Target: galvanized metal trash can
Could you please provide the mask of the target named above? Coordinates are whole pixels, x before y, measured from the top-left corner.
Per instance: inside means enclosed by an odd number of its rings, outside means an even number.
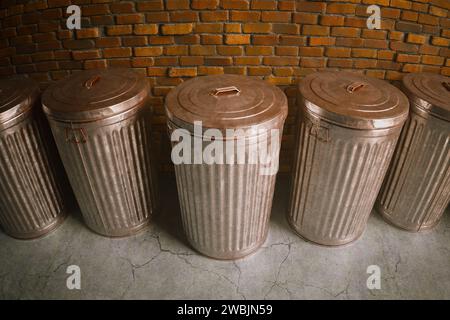
[[[170,92],[166,99],[166,108],[169,132],[172,136],[172,161],[175,149],[183,141],[188,144],[184,151],[187,161],[174,162],[183,226],[189,242],[198,251],[204,255],[218,259],[235,259],[243,257],[253,252],[263,244],[267,236],[275,181],[278,167],[279,146],[284,122],[287,115],[287,98],[280,89],[261,80],[235,75],[219,75],[194,78],[185,82]],[[205,155],[212,141],[222,144],[223,156],[221,162],[219,156],[212,162]],[[270,157],[263,161],[253,161],[262,148],[266,146]],[[178,132],[184,132],[183,139],[173,139]],[[200,147],[196,148],[196,142]]]
[[[40,237],[55,229],[64,221],[67,211],[64,195],[68,186],[66,182],[64,173],[50,130],[40,107],[40,89],[34,81],[24,78],[0,79],[0,225],[6,233],[13,237],[21,239],[30,239]]]
[[[105,236],[118,237],[131,235],[147,226],[157,203],[156,173],[153,165],[150,139],[151,131],[151,109],[149,105],[149,85],[145,78],[130,70],[117,68],[113,69],[84,71],[73,75],[50,86],[44,93],[42,99],[43,107],[48,119],[65,168],[87,226],[95,232]]]
[[[408,100],[402,92],[387,82],[348,72],[319,72],[307,76],[299,85],[299,111],[295,159],[293,169],[288,219],[291,226],[301,237],[318,244],[331,246],[344,245],[357,239],[362,235],[390,161],[402,127],[408,115]]]
[[[409,98],[411,107],[411,113],[403,130],[389,170],[384,182],[377,204],[377,209],[385,219],[394,225],[403,229],[416,232],[429,229],[438,224],[450,200],[450,77],[429,73],[407,74],[403,79],[403,89]]]

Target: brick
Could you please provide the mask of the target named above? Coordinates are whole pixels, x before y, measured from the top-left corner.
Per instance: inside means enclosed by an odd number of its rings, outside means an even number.
[[[193,45],[191,46],[190,47],[190,54],[193,55],[199,55],[203,56],[214,55],[215,53],[215,46],[194,45]]]
[[[134,52],[135,56],[139,57],[142,56],[159,56],[163,54],[163,48],[161,47],[136,47],[135,49],[134,47]]]
[[[83,6],[82,11],[82,15],[85,16],[101,15],[110,13],[110,11],[108,5],[104,4],[97,4],[93,5]]]
[[[257,57],[235,57],[234,59],[235,65],[261,65],[261,58]]]
[[[299,34],[300,26],[301,25],[295,24],[287,24],[289,23],[284,24],[274,23],[272,28],[273,33],[278,34]]]
[[[222,74],[224,73],[224,69],[223,67],[211,66],[199,66],[198,69],[198,74],[201,75],[217,75]]]
[[[222,66],[231,65],[233,64],[233,60],[232,57],[205,57],[205,65],[212,66]]]
[[[168,46],[163,48],[163,54],[166,55],[170,56],[175,55],[175,56],[188,55],[189,53],[189,49],[187,45],[176,45],[172,46]]]
[[[434,25],[423,25],[422,32],[425,33],[436,35],[439,35],[441,30],[440,26]]]
[[[121,48],[107,48],[103,49],[103,54],[104,58],[121,57],[127,57],[131,56],[131,48],[125,48],[119,47]]]
[[[261,14],[260,12],[252,11],[231,11],[230,13],[230,17],[231,21],[239,21],[246,22],[255,21],[259,21],[260,19]]]
[[[301,46],[306,45],[306,41],[307,37],[302,36],[290,35],[280,35],[279,40],[279,44],[282,45]]]
[[[431,42],[433,45],[445,47],[449,47],[450,45],[450,39],[446,38],[438,37],[433,36]]]
[[[419,51],[420,55],[421,54],[438,55],[439,53],[439,48],[434,46],[428,45],[421,45]]]
[[[228,11],[202,11],[200,14],[201,21],[206,22],[228,21]]]
[[[366,28],[367,26],[367,19],[363,18],[355,17],[345,17],[345,21],[344,25],[348,27]]]
[[[107,61],[105,60],[87,60],[85,61],[84,62],[84,66],[83,64],[84,69],[88,70],[91,69],[103,69],[107,68]]]
[[[85,39],[83,40],[78,40],[66,39],[68,40],[63,40],[63,46],[64,48],[73,50],[74,49],[90,49],[95,47],[94,41]]]
[[[378,60],[376,66],[376,67],[380,69],[391,70],[400,70],[402,65],[399,63],[391,61],[383,60]]]
[[[352,37],[359,37],[360,33],[360,29],[356,28],[346,27],[332,27],[331,30],[331,35],[333,36]]]
[[[115,24],[114,19],[114,17],[110,15],[103,15],[101,16],[94,16],[90,17],[90,24],[93,26],[98,26],[113,25]]]
[[[326,60],[323,58],[310,58],[306,57],[304,58],[302,57],[300,61],[300,65],[301,67],[314,68],[324,68],[326,65]]]
[[[158,32],[158,25],[156,24],[136,24],[138,25],[134,25],[134,34],[139,35],[146,35],[157,34]]]
[[[223,31],[223,24],[219,23],[199,23],[195,25],[195,27],[194,32],[199,33],[222,33]]]
[[[165,76],[167,73],[167,68],[161,67],[151,67],[147,68],[147,75],[150,76]]]
[[[127,37],[123,37],[122,39],[122,43],[124,46],[128,46],[132,47],[137,46],[144,46],[148,44],[148,37],[144,36],[129,36]]]
[[[185,10],[190,9],[190,5],[189,0],[165,0],[167,10]]]
[[[272,55],[273,53],[273,47],[269,46],[249,46],[244,50],[246,50],[246,54],[250,56],[257,55],[255,56]]]
[[[241,33],[242,31],[241,24],[237,23],[227,23],[223,26],[225,27],[225,32],[228,33]]]
[[[387,40],[369,39],[364,39],[363,42],[363,47],[370,48],[383,49],[387,49],[388,47],[389,42],[385,41]]]
[[[411,1],[401,0],[391,0],[390,4],[392,7],[396,7],[404,9],[411,9],[412,5],[412,3]]]
[[[272,74],[272,67],[266,66],[260,66],[256,67],[248,67],[248,75],[253,76],[263,76]]]
[[[295,9],[295,2],[291,0],[282,0],[278,1],[278,9],[281,10],[294,11]]]
[[[396,41],[392,41],[390,44],[390,47],[392,50],[404,52],[417,52],[418,50],[418,46],[414,44],[409,44],[401,42]]]
[[[243,50],[242,47],[238,46],[230,46],[226,45],[228,46],[217,46],[217,52],[218,54],[228,56],[226,55],[233,56],[239,56],[243,54]]]
[[[276,11],[263,11],[262,13],[261,20],[264,22],[291,22],[291,14],[290,12]]]
[[[314,25],[318,23],[318,14],[306,13],[298,12],[300,13],[294,13],[293,17],[293,21],[296,23],[307,24],[314,24]]]
[[[227,34],[225,37],[225,43],[228,44],[232,45],[235,44],[249,44],[250,42],[250,35],[241,35]]]
[[[273,69],[273,72],[275,76],[284,77],[288,77],[293,75],[294,73],[294,69],[291,67],[278,67]]]
[[[302,34],[307,35],[325,36],[329,34],[329,30],[330,28],[325,26],[309,25],[304,25],[303,27]]]
[[[418,22],[422,24],[437,25],[439,24],[439,18],[431,15],[420,13],[419,16]]]
[[[122,2],[111,3],[110,8],[112,13],[132,13],[134,10],[134,4],[131,2],[122,1]]]
[[[193,67],[194,68],[170,68],[169,71],[169,77],[193,77],[197,76],[197,68]]]
[[[357,5],[351,4],[346,4],[332,3],[327,5],[326,11],[327,13],[338,14],[355,14],[356,6]]]
[[[146,22],[153,23],[165,23],[169,22],[169,13],[167,12],[150,12],[152,13],[148,13],[144,16],[146,17]]]
[[[401,19],[404,20],[416,22],[418,19],[418,12],[412,11],[402,11],[401,15]]]
[[[267,23],[247,23],[243,25],[243,29],[244,33],[268,33],[271,31],[272,27],[272,25]]]
[[[148,39],[149,43],[153,45],[172,44],[174,43],[174,37],[172,36],[149,36]]]
[[[192,10],[193,9],[202,10],[207,9],[211,10],[216,9],[219,3],[219,1],[217,0],[192,0],[191,3]]]
[[[387,50],[379,50],[377,54],[377,58],[383,60],[393,60],[395,55],[395,51]]]
[[[116,23],[119,24],[131,24],[140,23],[144,22],[144,15],[138,14],[124,14],[126,15],[122,15],[116,16]]]
[[[447,10],[439,7],[434,6],[430,6],[429,10],[430,14],[435,15],[441,17],[447,17],[448,13],[448,8]]]
[[[320,23],[321,25],[330,26],[343,26],[344,24],[344,16],[321,16]]]
[[[291,65],[295,66],[298,65],[299,59],[300,58],[294,57],[264,57],[263,60],[263,64],[265,65],[278,66],[284,66]]]
[[[381,17],[389,19],[396,19],[400,18],[401,12],[401,10],[400,9],[388,8],[381,8]]]
[[[275,48],[275,51],[276,55],[283,56],[298,56],[298,51],[299,51],[298,47],[289,46],[279,46]]]
[[[172,11],[174,12],[170,12],[170,21],[173,22],[195,22],[199,21],[199,16],[197,12],[193,11]]]
[[[336,46],[357,47],[362,47],[364,44],[364,40],[360,38],[337,38],[335,44],[336,42]]]
[[[191,23],[181,23],[179,24],[166,24],[161,27],[162,34],[167,35],[179,35],[188,34],[192,32],[193,28],[193,24]]]
[[[200,36],[196,34],[189,34],[187,35],[179,35],[174,37],[175,43],[182,44],[199,44],[200,42]]]
[[[132,34],[132,26],[130,25],[119,25],[117,26],[107,26],[107,27],[106,31],[107,35],[127,35]]]
[[[423,44],[427,42],[428,37],[426,36],[414,34],[409,33],[411,34],[408,34],[407,39],[406,39],[408,43]]]
[[[373,39],[386,39],[387,35],[387,31],[377,30],[363,29],[362,31],[362,35],[360,35],[364,38]]]
[[[252,0],[251,3],[251,9],[260,10],[273,10],[277,9],[277,1],[273,0]]]
[[[330,58],[328,61],[328,67],[348,68],[352,68],[353,66],[353,61],[349,59],[338,59]]]
[[[353,48],[351,49],[352,55],[352,57],[361,58],[376,58],[377,56],[377,51],[373,49],[357,48]]]
[[[222,0],[221,3],[221,5],[223,9],[234,9],[245,10],[249,9],[249,0]]]
[[[155,66],[172,66],[177,64],[178,62],[178,58],[176,57],[156,57],[154,58],[155,64]]]
[[[101,57],[100,52],[99,50],[84,50],[80,51],[72,51],[72,56],[74,60],[81,60],[92,59],[96,59]]]
[[[136,7],[138,11],[154,11],[163,10],[164,8],[163,0],[154,0],[152,1],[140,1],[136,3]]]
[[[300,47],[299,50],[299,55],[303,57],[304,56],[315,57],[319,57],[323,56],[324,52],[324,48],[322,47]]]
[[[405,72],[413,73],[417,73],[422,71],[422,67],[421,65],[413,64],[406,64],[402,67],[402,71]]]
[[[202,56],[197,56],[193,57],[189,56],[184,56],[186,57],[180,57],[180,65],[183,66],[192,66],[203,65],[204,63],[204,57]]]
[[[154,64],[154,59],[151,57],[136,57],[131,60],[131,63],[133,67],[146,67],[153,66]]]
[[[412,7],[411,9],[415,11],[422,12],[428,12],[429,5],[425,3],[412,2]]]
[[[377,68],[377,60],[373,59],[359,59],[354,61],[354,68],[361,69]]]
[[[391,40],[395,40],[402,41],[404,36],[404,33],[396,31],[390,31],[389,35],[389,39]]]
[[[351,50],[352,49],[348,48],[329,47],[326,50],[326,56],[331,57],[350,57]]]
[[[201,43],[207,45],[215,45],[222,44],[223,42],[223,36],[221,35],[212,35],[206,34],[208,35],[201,35]]]
[[[397,62],[406,63],[419,63],[421,58],[421,56],[419,55],[399,54],[398,53],[396,60]]]
[[[445,58],[444,57],[427,55],[423,55],[422,58],[422,62],[423,64],[438,65],[443,65],[445,60]]]
[[[396,24],[396,28],[398,31],[409,32],[417,33],[421,33],[422,29],[422,26],[419,24],[407,22],[399,21]]]
[[[336,38],[328,37],[310,37],[309,40],[309,46],[331,46],[335,45],[336,41]]]
[[[320,2],[302,1],[297,1],[296,4],[296,9],[297,11],[308,12],[313,12],[324,13],[326,8],[326,2]]]

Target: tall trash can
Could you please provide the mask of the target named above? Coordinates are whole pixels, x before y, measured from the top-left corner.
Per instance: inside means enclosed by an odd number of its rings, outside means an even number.
[[[403,130],[389,170],[384,182],[377,204],[378,210],[385,219],[397,227],[410,231],[417,232],[432,228],[438,224],[450,200],[450,78],[440,75],[428,73],[417,73],[404,76],[402,83],[403,90],[409,98],[411,107],[410,116]]]
[[[152,159],[152,150],[150,141],[151,111],[149,104],[149,85],[145,78],[130,70],[118,68],[117,69],[91,70],[77,73],[52,85],[44,92],[42,100],[43,107],[48,119],[65,168],[87,226],[98,234],[111,237],[119,237],[131,235],[147,226],[157,203],[156,184],[156,174]]]
[[[331,246],[344,245],[357,239],[362,235],[390,161],[402,127],[408,115],[408,100],[401,91],[384,81],[348,72],[318,72],[305,77],[299,85],[299,112],[295,159],[293,169],[288,219],[291,226],[301,237],[318,244]]]
[[[287,98],[280,89],[262,80],[236,75],[219,75],[194,78],[185,82],[170,92],[166,99],[166,108],[169,132],[172,142],[172,159],[174,163],[183,224],[186,236],[192,247],[204,255],[218,259],[237,259],[252,253],[262,245],[268,233],[268,224],[271,211],[274,187],[278,165],[279,148],[282,131],[287,112]],[[209,158],[212,145],[216,147]],[[266,151],[267,157],[258,157]],[[176,155],[183,155],[184,159],[179,159]]]
[[[65,197],[68,187],[65,176],[50,130],[40,107],[40,89],[34,81],[24,78],[0,79],[0,224],[4,231],[11,236],[20,239],[31,239],[45,235],[56,228],[63,222],[67,212]]]

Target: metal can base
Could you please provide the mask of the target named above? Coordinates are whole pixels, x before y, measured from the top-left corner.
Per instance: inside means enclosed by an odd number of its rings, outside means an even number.
[[[383,220],[389,224],[390,225],[400,230],[412,233],[427,233],[433,231],[433,229],[437,227],[437,226],[440,222],[440,220],[439,220],[435,223],[431,225],[426,225],[420,226],[417,228],[407,227],[403,225],[402,225],[395,221],[389,218],[389,216],[385,213],[383,209],[379,207],[375,210],[379,213]]]
[[[189,242],[190,246],[196,251],[202,255],[217,260],[224,261],[239,260],[247,257],[253,254],[266,242],[268,236],[268,232],[262,239],[262,240],[258,242],[252,246],[247,248],[243,250],[223,253],[219,254],[213,252],[209,252],[198,248],[191,242]]]
[[[64,222],[68,215],[68,213],[66,212],[61,212],[54,221],[53,220],[50,224],[43,228],[32,232],[19,234],[14,234],[8,233],[8,231],[7,230],[3,230],[7,235],[18,240],[23,240],[27,241],[36,240],[44,237],[48,235],[57,229]]]
[[[291,220],[289,216],[287,219],[288,223],[295,233],[298,236],[307,242],[311,243],[318,246],[332,248],[343,248],[351,245],[361,238],[364,233],[364,231],[360,234],[348,240],[340,240],[338,243],[334,244],[326,243],[322,243],[316,240],[311,239],[305,236],[298,231],[294,224]]]
[[[109,238],[123,238],[135,235],[146,230],[150,225],[151,224],[151,220],[149,217],[149,219],[138,225],[131,228],[121,229],[113,231],[115,232],[109,233],[103,232],[96,230],[88,225],[88,228],[93,232],[101,236]]]

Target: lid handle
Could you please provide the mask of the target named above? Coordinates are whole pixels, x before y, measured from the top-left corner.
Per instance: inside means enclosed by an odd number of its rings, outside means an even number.
[[[241,91],[236,87],[235,86],[232,86],[228,87],[223,87],[212,90],[210,94],[216,97],[226,95],[239,95]]]
[[[349,85],[348,85],[346,89],[348,93],[353,93],[358,90],[359,90],[365,86],[366,86],[366,84],[359,82],[355,82]]]
[[[442,86],[443,85],[446,90],[447,88],[447,91],[450,91],[450,82],[444,82],[446,81],[442,82]]]
[[[96,75],[92,77],[85,82],[84,85],[88,90],[92,88],[100,79],[100,76]]]

